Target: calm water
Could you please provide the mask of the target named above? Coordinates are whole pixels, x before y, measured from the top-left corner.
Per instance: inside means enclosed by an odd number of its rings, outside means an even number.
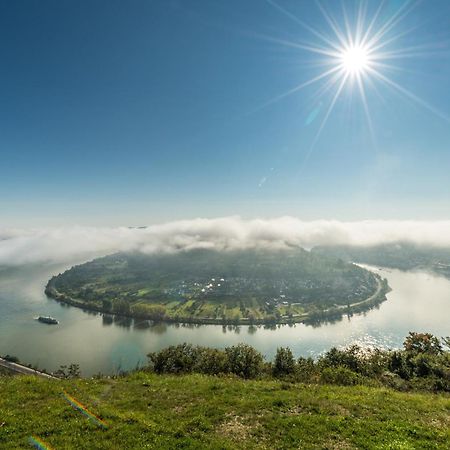
[[[232,330],[218,326],[181,326],[160,324],[155,326],[144,328],[125,322],[110,323],[99,315],[89,314],[77,308],[63,306],[45,297],[43,289],[50,276],[63,270],[65,267],[44,267],[30,267],[0,271],[0,354],[12,354],[18,356],[22,361],[55,371],[61,364],[79,363],[84,375],[91,375],[99,372],[114,373],[122,369],[129,369],[146,362],[146,354],[172,344],[187,342],[204,345],[222,347],[241,342],[249,343],[271,358],[279,346],[290,346],[297,356],[317,355],[333,346],[342,346],[354,343],[387,347],[400,347],[406,334],[411,330],[432,332],[438,336],[448,336],[450,332],[450,280],[423,273],[402,272],[395,270],[380,270],[380,274],[388,279],[393,290],[388,295],[388,300],[377,309],[333,324],[322,325],[316,328],[299,324],[295,326],[282,326],[274,330],[244,326]],[[32,319],[39,315],[50,315],[60,319],[60,325],[48,326]]]

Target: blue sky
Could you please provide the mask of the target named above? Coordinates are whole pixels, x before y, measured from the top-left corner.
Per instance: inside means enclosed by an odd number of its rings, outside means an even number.
[[[324,124],[335,88],[319,97],[322,80],[265,106],[268,101],[323,72],[324,57],[282,42],[324,44],[294,17],[338,43],[318,5],[311,1],[279,1],[280,9],[266,1],[113,1],[28,1],[0,2],[0,226],[31,226],[73,224],[104,225],[141,225],[184,218],[238,215],[245,217],[272,217],[289,214],[304,219],[445,219],[450,217],[450,122],[444,118],[450,116],[450,1],[429,0],[416,5],[383,39],[406,33],[385,47],[395,53],[413,47],[412,55],[387,61],[398,68],[379,69],[385,76],[421,100],[412,100],[379,80],[365,87],[373,131],[372,135],[356,84],[347,82]],[[385,0],[375,27],[380,27],[401,8],[408,10],[403,1]],[[342,25],[344,17],[340,1],[322,1],[323,8]],[[343,2],[352,26],[360,2]],[[369,23],[379,5],[372,0],[366,9]]]

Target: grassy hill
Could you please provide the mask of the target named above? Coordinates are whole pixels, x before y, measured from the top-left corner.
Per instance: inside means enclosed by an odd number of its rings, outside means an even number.
[[[51,279],[46,289],[47,295],[76,306],[144,319],[180,321],[192,321],[200,323],[254,323],[300,321],[319,312],[327,312],[330,317],[352,312],[352,306],[367,309],[383,300],[388,287],[378,276],[364,269],[336,258],[311,253],[299,248],[287,250],[251,250],[231,251],[195,250],[169,254],[146,255],[141,253],[115,254],[77,266]]]
[[[32,448],[28,441],[31,436],[47,445],[39,448],[70,449],[142,449],[146,448],[277,449],[290,448],[317,449],[447,449],[450,441],[450,396],[446,394],[403,393],[384,388],[292,383],[274,380],[246,380],[230,377],[218,377],[195,374],[178,376],[138,372],[126,376],[110,379],[46,380],[28,377],[0,377],[0,448],[15,449]],[[89,411],[84,413],[72,406],[78,402]],[[87,415],[91,413],[96,415],[101,422]]]

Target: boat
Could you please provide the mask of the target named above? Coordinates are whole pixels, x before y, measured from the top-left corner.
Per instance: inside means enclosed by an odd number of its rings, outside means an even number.
[[[36,319],[39,321],[43,323],[50,324],[59,324],[59,321],[56,319],[52,317],[48,316],[40,316]]]

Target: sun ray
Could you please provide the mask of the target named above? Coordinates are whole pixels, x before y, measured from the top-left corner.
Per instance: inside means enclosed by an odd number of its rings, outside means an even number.
[[[379,79],[394,88],[419,105],[425,108],[437,116],[446,121],[450,123],[450,117],[449,117],[429,104],[425,101],[416,95],[400,85],[387,77],[375,69],[370,67],[370,72]]]
[[[315,93],[315,97],[320,98],[324,97],[327,93],[329,91],[342,79],[343,73],[343,69],[341,69],[341,70],[332,75],[324,84],[323,83]]]
[[[442,50],[441,47],[434,44],[427,44],[423,45],[419,45],[415,46],[405,47],[401,49],[374,53],[372,57],[373,61],[377,60],[394,59],[400,58],[441,56],[447,56],[450,54],[449,50]]]
[[[367,40],[370,36],[373,28],[376,22],[385,3],[385,0],[381,1],[371,21],[368,26],[364,35],[361,40],[361,45],[367,45]]]
[[[391,37],[380,42],[376,46],[375,44],[370,47],[372,52],[376,53],[377,52],[383,48],[388,46],[392,44],[392,43],[409,34],[410,34],[415,31],[420,27],[416,25],[417,26],[411,27]]]
[[[341,45],[345,47],[347,43],[345,37],[339,27],[332,18],[323,7],[319,1],[320,0],[316,0],[316,4],[317,4],[323,16],[335,34],[339,41]]]
[[[415,2],[408,8],[411,3],[407,0],[392,16],[385,24],[380,27],[380,28],[372,37],[367,43],[368,47],[373,47],[390,31],[402,20],[416,7],[419,2]]]
[[[273,0],[266,0],[269,4],[298,24],[329,45],[336,50],[339,51],[339,46],[334,43],[334,42],[323,35],[313,28],[308,25],[293,14],[281,6]]]
[[[371,117],[367,100],[363,81],[361,75],[362,74],[358,74],[356,78],[359,89],[360,94],[368,125],[370,134],[374,148],[376,148],[376,143],[375,134]]]
[[[314,148],[318,141],[322,132],[335,105],[346,83],[349,74],[344,74],[341,80],[338,88],[331,102],[321,123],[314,139],[310,147],[308,152],[305,157],[303,164],[305,164],[313,152]]]
[[[342,69],[339,67],[332,67],[332,68],[320,74],[313,78],[308,80],[281,94],[269,100],[257,108],[251,111],[249,114],[257,112],[265,108],[270,105],[275,103],[281,100],[286,97],[287,97],[300,90],[317,82],[322,79],[328,77],[334,73]]]
[[[352,46],[354,45],[354,41],[352,31],[348,17],[347,11],[345,7],[345,5],[342,1],[342,8],[346,33],[347,37],[347,42]],[[355,35],[355,42],[358,42],[357,35]]]
[[[295,42],[287,40],[259,34],[254,34],[254,36],[267,41],[276,43],[281,44],[286,46],[308,51],[319,54],[331,57],[336,57],[340,54],[337,50],[335,51],[325,48],[302,43],[300,42]]]

